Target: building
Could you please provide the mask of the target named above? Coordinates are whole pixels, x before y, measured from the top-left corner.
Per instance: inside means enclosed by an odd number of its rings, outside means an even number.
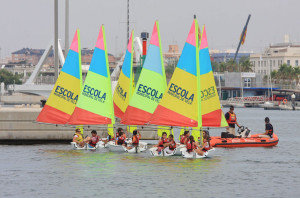
[[[178,45],[169,45],[169,49],[168,52],[164,53],[163,54],[163,55],[165,66],[170,65],[175,65],[176,68],[176,66],[181,54],[179,51],[179,49]]]
[[[300,58],[300,42],[299,44],[287,42],[286,43],[282,43],[271,45],[262,53],[251,54],[250,56],[250,60],[256,73],[264,73],[262,74],[267,75],[271,72],[275,70],[278,70],[282,64],[285,64],[290,65],[294,67],[298,67],[300,63],[299,64]]]
[[[38,62],[42,56],[45,50],[43,49],[24,48],[19,50],[12,53],[11,56],[11,64],[22,65],[33,66],[37,65]],[[94,50],[83,48],[81,51],[81,55],[82,65],[89,65],[91,61],[93,54]],[[53,51],[51,51],[49,55],[44,64],[44,65],[49,66],[54,66],[54,60]],[[110,67],[113,68],[116,66],[116,59],[113,55],[108,53],[108,59]]]
[[[226,62],[230,60],[230,59],[234,59],[235,54],[235,50],[231,49],[229,49],[222,52],[219,50],[210,50],[211,61],[214,62],[220,63],[222,62]],[[239,52],[236,58],[236,61],[239,62],[239,60],[243,57],[249,57],[251,53],[249,52]]]

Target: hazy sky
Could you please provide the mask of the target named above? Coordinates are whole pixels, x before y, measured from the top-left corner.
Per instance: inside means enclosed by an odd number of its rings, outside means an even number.
[[[196,14],[200,25],[206,24],[209,48],[213,49],[221,49],[236,48],[242,30],[249,13],[252,15],[248,28],[246,41],[240,50],[253,50],[257,52],[261,51],[271,43],[283,42],[284,34],[290,34],[290,41],[297,42],[300,40],[300,0],[294,0],[183,0],[130,0],[130,18],[131,20],[130,29],[134,28],[136,35],[140,35],[140,32],[147,31],[151,34],[155,19],[159,19],[163,49],[166,52],[169,44],[178,44],[181,50],[185,41],[195,13]],[[1,9],[0,14],[0,39],[1,57],[21,48],[25,47],[36,48],[45,48],[53,37],[54,28],[54,13],[53,15],[54,0],[0,0]],[[108,51],[114,54],[119,53],[125,49],[126,37],[126,12],[127,0],[70,0],[70,43],[77,27],[81,32],[81,47],[94,48],[100,25],[104,23],[106,30]],[[62,44],[64,47],[64,20],[65,0],[59,0],[59,36],[62,40]]]

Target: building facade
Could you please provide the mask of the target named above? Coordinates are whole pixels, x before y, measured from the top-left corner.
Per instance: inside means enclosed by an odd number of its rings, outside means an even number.
[[[251,54],[250,56],[250,60],[253,66],[253,68],[254,72],[258,73],[262,73],[265,75],[269,75],[271,71],[278,70],[282,64],[286,64],[294,67],[298,67],[300,63],[300,44],[286,43],[281,43],[277,44],[271,45],[262,53]]]

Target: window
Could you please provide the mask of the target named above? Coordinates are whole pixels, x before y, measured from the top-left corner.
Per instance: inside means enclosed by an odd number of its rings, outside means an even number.
[[[244,81],[244,87],[248,88],[251,87],[251,78],[245,78]]]
[[[270,67],[272,67],[272,60],[270,60]]]
[[[258,65],[260,68],[260,61],[258,61]]]
[[[299,66],[298,61],[299,60],[295,60],[295,66]]]
[[[281,61],[279,59],[278,61],[278,66],[282,65],[281,64]]]
[[[287,65],[290,66],[290,60],[287,60]]]

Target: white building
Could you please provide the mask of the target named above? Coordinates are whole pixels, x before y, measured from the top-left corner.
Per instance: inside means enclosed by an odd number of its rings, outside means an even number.
[[[266,75],[270,73],[270,72],[274,70],[278,70],[282,64],[286,64],[295,67],[295,66],[299,66],[300,62],[300,44],[285,42],[286,43],[282,43],[271,45],[266,49],[264,53],[251,54],[250,57],[250,62],[252,63],[254,70],[254,72],[259,73],[263,73]]]

